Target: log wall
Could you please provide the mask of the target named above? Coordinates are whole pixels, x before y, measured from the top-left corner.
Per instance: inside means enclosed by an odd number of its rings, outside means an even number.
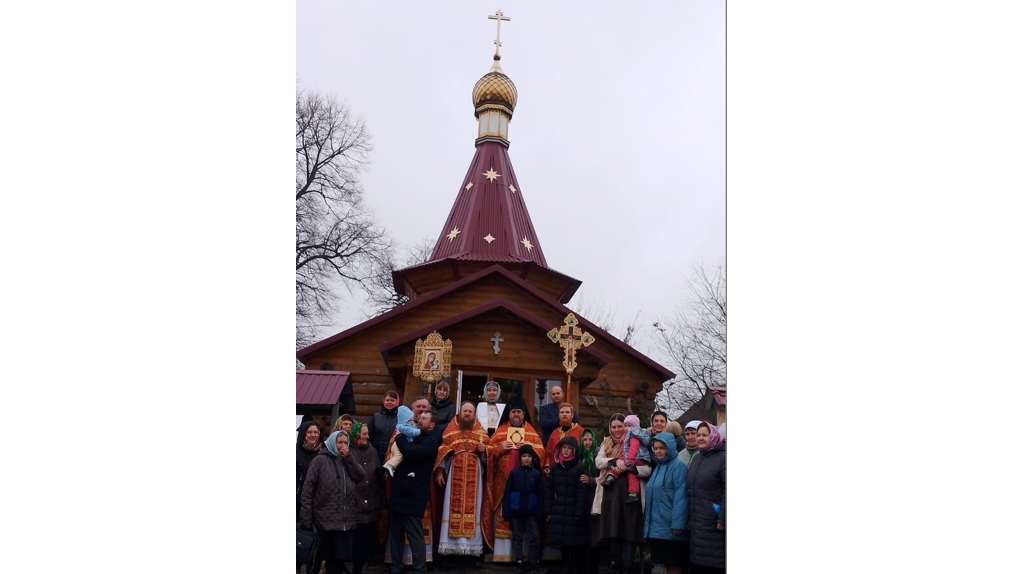
[[[384,394],[389,390],[398,390],[404,405],[421,391],[416,385],[407,389],[404,382],[411,371],[415,340],[391,350],[386,363],[378,347],[381,343],[498,299],[505,299],[549,323],[552,328],[562,324],[564,317],[561,313],[504,279],[496,276],[484,279],[305,357],[307,365],[317,365],[326,360],[338,369],[351,372],[350,382],[354,385],[357,419],[364,420],[381,408]],[[546,338],[545,333],[505,312],[498,310],[443,330],[440,335],[453,341],[453,379],[456,370],[493,371],[514,374],[531,374],[564,381],[563,349]],[[644,397],[637,397],[635,383],[646,380],[650,386],[645,395],[650,401],[661,388],[661,375],[599,338],[592,346],[612,357],[612,362],[600,369],[584,352],[578,352],[570,399],[579,409],[581,424],[605,433],[608,414],[626,409],[628,398],[633,406]],[[490,338],[495,331],[500,331],[505,341],[500,344],[501,352],[495,356]]]

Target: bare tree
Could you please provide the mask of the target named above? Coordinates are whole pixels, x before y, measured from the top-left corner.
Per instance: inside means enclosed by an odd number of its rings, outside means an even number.
[[[574,312],[578,315],[585,318],[610,334],[617,336],[620,340],[628,345],[633,344],[634,338],[638,331],[641,311],[637,311],[631,321],[619,323],[616,319],[616,313],[608,309],[605,304],[580,293],[579,299],[574,305]]]
[[[371,318],[404,304],[409,300],[407,296],[400,294],[395,290],[392,273],[396,270],[422,263],[428,260],[434,248],[434,240],[429,237],[425,237],[407,249],[404,257],[399,261],[394,249],[390,249],[386,258],[374,263],[372,277],[361,285],[367,297],[367,304],[371,307],[365,318]]]
[[[337,310],[336,287],[361,285],[372,277],[375,266],[388,257],[392,246],[391,240],[364,203],[359,175],[367,168],[372,147],[370,135],[363,120],[354,117],[350,110],[333,98],[313,92],[299,92],[296,97],[296,343],[298,349],[315,341],[320,328],[331,323],[331,314]]]
[[[688,283],[690,294],[689,301],[668,320],[655,322],[653,326],[656,344],[669,357],[678,373],[677,379],[665,383],[659,397],[659,404],[666,409],[683,411],[693,404],[712,386],[726,386],[726,276],[723,263],[718,263],[709,270],[702,264],[697,266]]]

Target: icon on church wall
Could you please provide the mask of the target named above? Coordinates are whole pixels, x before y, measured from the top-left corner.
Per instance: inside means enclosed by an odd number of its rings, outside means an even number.
[[[425,382],[436,382],[445,377],[450,377],[451,371],[451,363],[452,343],[450,339],[444,340],[439,333],[434,331],[425,339],[417,339],[413,361],[413,376],[420,378]]]

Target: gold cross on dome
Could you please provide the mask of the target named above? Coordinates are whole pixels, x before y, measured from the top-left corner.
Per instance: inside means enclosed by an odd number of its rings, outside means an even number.
[[[550,340],[564,348],[565,354],[563,365],[568,376],[566,388],[566,397],[570,397],[571,376],[577,364],[576,359],[576,350],[591,345],[595,340],[589,333],[582,330],[578,325],[578,320],[573,313],[569,313],[564,320],[564,324],[549,331],[547,335]]]
[[[510,21],[510,18],[503,15],[503,13],[500,9],[493,15],[489,15],[487,19],[497,20],[497,34],[496,38],[494,42],[496,46],[496,50],[495,55],[500,56],[499,52],[501,44],[500,39],[500,21]]]

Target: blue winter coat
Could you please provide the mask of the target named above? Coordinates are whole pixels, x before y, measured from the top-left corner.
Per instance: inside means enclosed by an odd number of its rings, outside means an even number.
[[[687,466],[677,458],[675,435],[667,432],[661,432],[651,439],[663,442],[667,449],[667,456],[657,459],[657,464],[646,484],[646,505],[644,511],[644,538],[662,540],[687,541],[689,537],[686,527],[688,518]],[[678,535],[673,533],[673,529],[683,531]]]
[[[507,479],[503,496],[502,517],[507,520],[513,517],[525,517],[532,516],[538,518],[543,517],[544,485],[540,471],[533,467],[525,467],[519,466],[511,470]]]

